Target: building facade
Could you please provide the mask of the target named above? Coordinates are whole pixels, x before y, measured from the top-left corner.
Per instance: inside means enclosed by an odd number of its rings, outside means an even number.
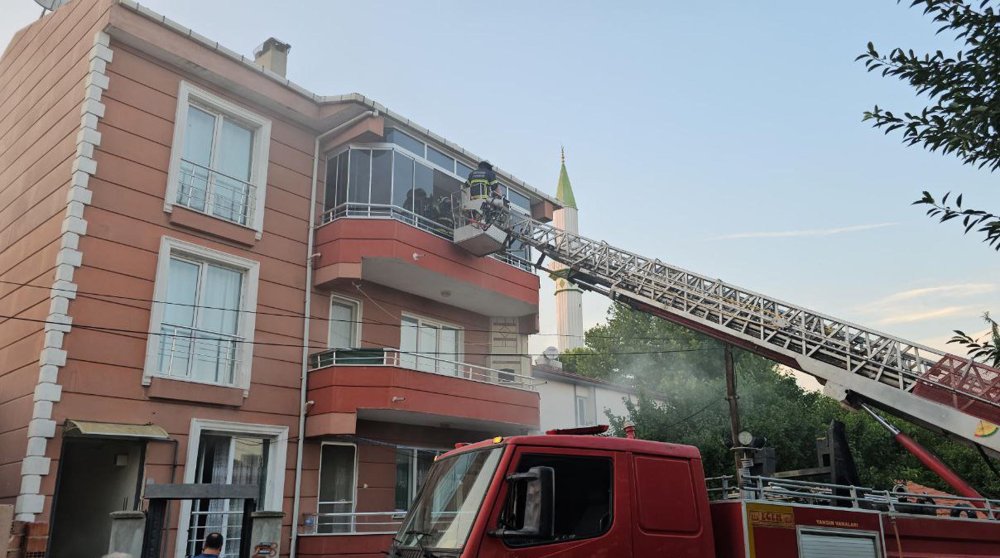
[[[523,249],[478,259],[452,244],[451,198],[478,157],[358,94],[322,98],[283,77],[288,45],[269,39],[255,62],[128,0],[74,0],[17,33],[1,58],[0,162],[0,503],[15,503],[18,520],[49,527],[48,556],[100,555],[107,550],[110,511],[144,509],[144,486],[167,483],[244,484],[258,486],[257,509],[283,512],[282,555],[379,555],[435,456],[458,442],[532,431],[539,427],[539,398],[526,354],[527,336],[537,331],[538,280]],[[198,498],[169,506],[164,556],[192,556],[208,532],[223,531],[232,556],[241,537],[242,501]],[[500,171],[512,207],[546,221],[559,202]]]

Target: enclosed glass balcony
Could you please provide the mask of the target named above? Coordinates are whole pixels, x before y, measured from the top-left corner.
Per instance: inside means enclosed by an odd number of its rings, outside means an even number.
[[[452,204],[465,179],[460,173],[472,172],[468,166],[409,136],[391,129],[386,137],[399,143],[368,145],[353,145],[328,157],[323,220],[324,224],[340,218],[384,218],[397,220],[448,240],[453,240],[454,222]],[[496,258],[527,271],[532,271],[530,248],[515,244],[504,252],[496,254]],[[530,200],[519,192],[504,185],[504,192],[514,209],[530,215]]]

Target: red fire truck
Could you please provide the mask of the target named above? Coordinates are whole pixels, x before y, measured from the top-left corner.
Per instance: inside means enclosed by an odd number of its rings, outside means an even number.
[[[896,430],[896,439],[961,493],[946,505],[917,494],[747,475],[706,481],[697,448],[630,438],[597,437],[574,429],[537,436],[497,438],[458,448],[438,458],[393,543],[389,555],[401,558],[584,557],[884,558],[1000,556],[1000,501],[983,499],[959,477]],[[570,233],[521,215],[502,205],[482,204],[464,193],[456,208],[455,242],[476,255],[490,254],[513,242],[539,251],[538,268],[547,257],[565,266],[559,276],[579,286],[815,376],[831,395],[874,414],[871,405],[980,447],[985,454],[1000,455],[1000,370],[879,332]]]
[[[497,438],[462,447],[441,456],[432,468],[420,495],[407,515],[388,555],[400,558],[584,557],[787,558],[888,558],[1000,556],[1000,501],[958,498],[959,504],[938,505],[920,495],[808,482],[748,477],[738,484],[728,478],[714,479],[707,486],[698,449],[688,446],[633,439],[582,435],[569,431],[546,435]],[[938,516],[936,512],[958,511],[961,517]]]

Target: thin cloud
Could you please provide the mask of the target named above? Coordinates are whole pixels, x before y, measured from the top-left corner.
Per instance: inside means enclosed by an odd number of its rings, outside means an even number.
[[[807,237],[821,237],[891,227],[900,224],[896,222],[867,224],[821,229],[812,229],[785,231],[755,232],[734,233],[715,237],[714,240],[726,240],[760,238],[784,238]]]
[[[891,324],[908,323],[935,319],[964,314],[974,313],[981,310],[974,306],[951,306],[930,310],[907,312],[900,313],[887,316],[879,320],[878,323],[887,325]]]
[[[890,295],[876,302],[876,304],[898,302],[917,299],[930,296],[957,297],[973,296],[992,292],[998,289],[997,285],[989,283],[958,283],[960,284],[945,285],[933,287],[920,288],[903,291]]]

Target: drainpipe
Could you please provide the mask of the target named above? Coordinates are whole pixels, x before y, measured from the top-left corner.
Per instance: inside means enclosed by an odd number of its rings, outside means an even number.
[[[369,110],[317,136],[314,147],[314,158],[312,171],[307,248],[305,291],[303,317],[304,321],[303,330],[302,359],[298,432],[293,503],[290,558],[296,558],[301,497],[300,492],[303,460],[304,432],[307,404],[307,391],[312,282],[314,254],[315,212],[318,177],[318,165],[321,143],[325,138],[367,118],[379,116],[378,110]]]

